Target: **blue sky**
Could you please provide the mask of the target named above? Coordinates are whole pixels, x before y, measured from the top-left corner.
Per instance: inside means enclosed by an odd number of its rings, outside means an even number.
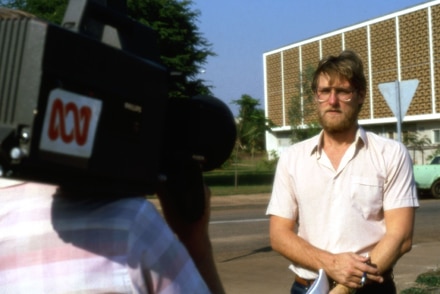
[[[207,84],[213,86],[213,94],[227,104],[236,116],[238,108],[230,102],[239,99],[245,93],[260,101],[260,108],[264,108],[263,70],[263,53],[294,43],[352,25],[391,13],[423,3],[430,2],[425,0],[309,0],[193,0],[193,8],[199,10],[201,14],[197,24],[200,32],[212,45],[212,49],[218,55],[209,58],[200,77],[205,80]]]

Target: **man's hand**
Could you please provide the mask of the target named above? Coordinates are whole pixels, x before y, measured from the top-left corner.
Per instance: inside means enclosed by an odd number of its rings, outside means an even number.
[[[349,288],[360,288],[361,284],[362,276],[366,273],[368,279],[379,283],[383,282],[383,277],[381,277],[377,268],[377,267],[369,263],[369,257],[359,255],[352,253],[343,253],[339,254],[335,254],[332,259],[332,263],[325,269],[328,274],[332,279],[341,284]]]

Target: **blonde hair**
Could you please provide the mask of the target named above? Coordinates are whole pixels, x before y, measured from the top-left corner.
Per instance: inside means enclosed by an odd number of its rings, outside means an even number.
[[[33,15],[27,12],[19,10],[7,8],[5,7],[0,7],[0,19],[16,19],[31,18],[35,18],[35,15]]]
[[[328,56],[324,58],[319,62],[318,67],[315,72],[313,78],[311,85],[312,89],[316,94],[319,75],[322,73],[328,74],[331,78],[338,77],[342,77],[348,80],[351,86],[355,88],[363,97],[366,92],[366,79],[364,74],[364,70],[362,61],[358,54],[353,51],[349,50],[345,50],[338,56]]]

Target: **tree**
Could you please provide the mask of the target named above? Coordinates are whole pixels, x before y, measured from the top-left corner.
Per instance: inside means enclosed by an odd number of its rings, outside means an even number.
[[[192,0],[128,0],[129,15],[158,32],[159,40],[159,49],[161,53],[163,63],[168,67],[182,74],[182,79],[178,82],[174,84],[171,95],[175,97],[189,97],[199,94],[210,94],[211,92],[208,86],[205,86],[203,80],[197,78],[208,56],[215,56],[215,53],[211,51],[211,45],[202,35],[198,30],[196,23],[197,19],[200,15],[200,11],[191,10]]]
[[[4,6],[25,11],[37,16],[42,19],[58,24],[61,24],[65,11],[67,7],[68,0],[0,0],[1,6]]]
[[[158,35],[158,44],[163,64],[172,70],[180,73],[182,76],[173,83],[170,91],[170,97],[191,97],[197,94],[211,94],[210,86],[205,85],[205,81],[197,77],[208,57],[216,55],[211,48],[211,44],[199,33],[196,23],[201,11],[191,10],[192,0],[127,0],[127,14],[137,21],[154,29]],[[69,0],[0,0],[1,5],[23,10],[33,14],[41,18],[57,24],[61,24]]]
[[[320,129],[319,124],[314,121],[307,121],[315,110],[314,94],[311,88],[312,77],[315,70],[313,66],[310,65],[305,67],[305,70],[300,74],[299,81],[296,86],[297,90],[297,95],[292,96],[290,107],[288,111],[289,119],[292,131],[292,142],[298,142],[310,137],[318,133]]]
[[[407,147],[408,149],[412,149],[413,151],[413,158],[414,162],[416,158],[415,156],[417,150],[421,151],[422,155],[422,163],[424,163],[424,154],[425,146],[429,146],[431,144],[431,140],[425,135],[421,137],[419,133],[415,132],[405,132],[403,138],[403,143],[408,146]]]
[[[245,94],[239,99],[231,102],[239,106],[239,111],[237,127],[237,143],[239,148],[248,152],[253,156],[257,150],[265,150],[265,132],[270,129],[273,125],[265,116],[263,109],[258,109],[257,107],[261,103],[256,99],[253,98],[249,95]]]

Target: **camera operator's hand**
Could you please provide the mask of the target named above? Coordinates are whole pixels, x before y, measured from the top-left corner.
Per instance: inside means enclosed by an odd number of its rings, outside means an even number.
[[[213,293],[225,293],[217,271],[213,255],[212,245],[209,237],[210,199],[211,194],[209,189],[206,185],[204,186],[205,206],[202,217],[195,221],[189,221],[182,216],[179,212],[179,208],[173,200],[174,197],[167,195],[166,185],[162,185],[157,194],[160,201],[163,213],[167,222],[179,239],[184,245],[188,251],[203,278],[212,292]]]

